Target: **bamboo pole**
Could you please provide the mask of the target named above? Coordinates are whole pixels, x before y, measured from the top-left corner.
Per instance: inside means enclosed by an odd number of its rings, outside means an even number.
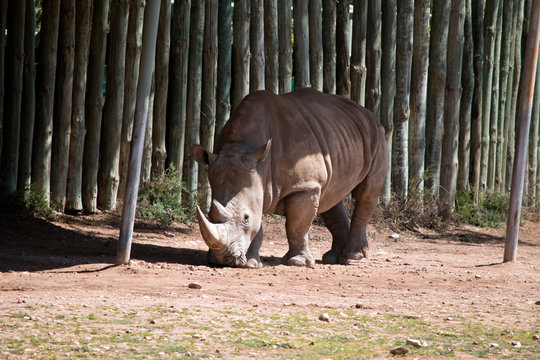
[[[537,63],[539,42],[540,38],[540,0],[534,0],[532,5],[529,26],[521,83],[518,110],[518,121],[516,135],[516,145],[515,158],[513,167],[511,193],[507,224],[505,247],[503,262],[516,261],[519,228],[519,223],[525,171],[526,151],[528,143],[528,133],[529,131]]]
[[[126,264],[129,262],[135,213],[141,166],[141,162],[148,111],[150,90],[154,68],[157,32],[160,4],[160,0],[147,0],[144,21],[142,52],[140,64],[139,84],[137,90],[137,97],[133,133],[132,144],[129,161],[128,176],[126,184],[125,198],[116,261],[116,265]]]

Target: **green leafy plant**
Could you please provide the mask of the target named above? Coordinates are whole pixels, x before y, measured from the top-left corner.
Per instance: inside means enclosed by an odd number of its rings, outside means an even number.
[[[498,228],[506,220],[509,204],[509,194],[499,193],[485,193],[480,196],[477,204],[474,203],[473,194],[472,192],[459,192],[456,196],[456,204],[455,213],[460,221],[476,226],[483,227],[491,227]]]
[[[174,167],[168,169],[164,175],[153,178],[150,182],[143,184],[139,190],[137,212],[137,216],[147,220],[155,221],[163,225],[168,225],[174,221],[181,222],[188,222],[192,219],[192,215],[181,206],[181,193],[183,189],[179,173]]]
[[[46,194],[38,189],[34,185],[30,185],[24,193],[23,201],[26,209],[28,211],[34,216],[39,218],[43,218],[51,221],[54,217],[54,213],[52,209],[48,203]]]

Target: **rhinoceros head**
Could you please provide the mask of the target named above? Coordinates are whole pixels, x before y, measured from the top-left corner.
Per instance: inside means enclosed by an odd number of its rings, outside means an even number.
[[[264,192],[261,174],[264,161],[270,149],[271,141],[255,150],[239,143],[230,143],[223,147],[219,154],[213,154],[200,145],[195,145],[193,151],[195,160],[201,164],[209,166],[208,173],[209,182],[212,190],[212,201],[208,217],[197,206],[197,215],[202,236],[209,248],[208,259],[210,264],[242,267],[247,266],[246,253],[253,239],[260,231]]]

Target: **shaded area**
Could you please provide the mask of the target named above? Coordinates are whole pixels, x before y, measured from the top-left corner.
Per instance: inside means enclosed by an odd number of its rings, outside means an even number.
[[[63,268],[82,264],[115,263],[115,259],[118,239],[110,235],[111,227],[118,228],[119,220],[115,215],[96,217],[65,217],[65,228],[43,220],[35,218],[25,213],[16,211],[9,213],[2,211],[0,215],[0,272],[17,271],[36,271]],[[206,264],[206,251],[151,244],[138,243],[135,237],[132,247],[132,258],[149,262],[165,262],[194,265],[201,265]],[[96,227],[108,227],[109,231],[105,235],[97,232],[87,233],[82,232],[76,226],[82,223]],[[136,228],[139,233],[153,232],[164,229],[144,224],[137,224]]]
[[[444,240],[463,244],[478,245],[498,245],[496,244],[504,245],[505,240],[504,236],[498,236],[489,234],[482,232],[461,228],[457,229],[453,229],[453,232],[446,232],[434,234],[422,234],[422,238],[427,240],[432,243],[437,243],[437,241]],[[536,244],[526,241],[520,241],[521,246],[522,245],[532,246]]]

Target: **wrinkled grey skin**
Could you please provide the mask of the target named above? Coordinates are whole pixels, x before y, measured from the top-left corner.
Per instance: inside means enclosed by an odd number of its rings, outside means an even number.
[[[213,153],[198,145],[194,145],[194,157],[200,164],[209,166],[208,176],[212,191],[212,204],[207,219],[199,207],[197,213],[202,235],[209,248],[208,261],[212,264],[256,268],[262,267],[259,252],[263,236],[261,224],[262,214],[277,214],[286,216],[286,228],[289,250],[283,257],[283,264],[312,267],[315,263],[308,246],[308,231],[315,216],[320,213],[333,238],[331,249],[323,255],[322,262],[331,264],[347,263],[349,259],[360,259],[367,256],[368,245],[366,227],[374,211],[389,165],[389,156],[383,129],[371,112],[344,97],[324,94],[312,89],[304,89],[279,96],[267,91],[260,91],[248,95],[235,110],[219,136]],[[355,208],[350,220],[343,206],[343,198],[351,192],[355,195]]]

